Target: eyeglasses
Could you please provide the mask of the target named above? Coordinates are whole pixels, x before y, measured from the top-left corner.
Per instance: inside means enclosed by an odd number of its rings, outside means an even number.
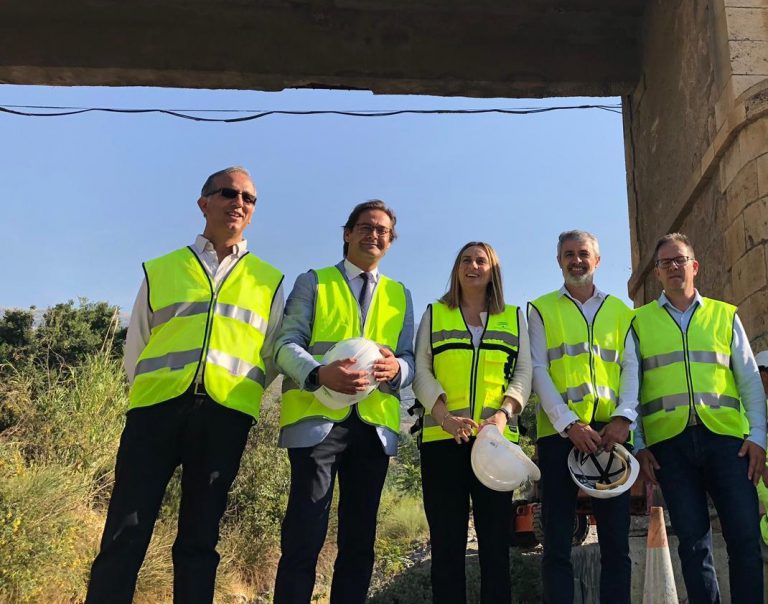
[[[362,235],[369,236],[375,232],[378,236],[383,237],[388,236],[392,231],[392,229],[388,227],[374,225],[362,223],[357,223],[355,226]]]
[[[655,264],[657,268],[666,269],[670,268],[673,264],[677,267],[683,267],[689,262],[693,260],[693,258],[688,256],[678,256],[673,258],[658,259]]]
[[[207,193],[206,197],[218,194],[227,199],[234,199],[241,195],[244,203],[251,205],[255,204],[257,197],[245,191],[239,191],[235,189],[227,187],[223,187]]]

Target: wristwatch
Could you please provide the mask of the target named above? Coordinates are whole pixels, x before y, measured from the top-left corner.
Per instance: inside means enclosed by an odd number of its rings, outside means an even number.
[[[511,419],[511,415],[509,411],[505,408],[501,407],[496,410],[496,412],[500,412],[504,414],[506,418],[507,423],[509,423]]]
[[[321,366],[319,365],[312,369],[305,380],[305,390],[310,391],[316,390],[320,387],[319,378],[319,371]]]
[[[577,423],[578,423],[578,420],[574,420],[565,427],[563,431],[566,435],[570,429]]]

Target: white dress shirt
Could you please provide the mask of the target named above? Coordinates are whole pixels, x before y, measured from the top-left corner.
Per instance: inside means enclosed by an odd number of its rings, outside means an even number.
[[[136,365],[141,354],[149,341],[152,312],[149,307],[146,276],[142,282],[133,307],[126,337],[123,364],[129,383],[133,382]],[[247,251],[247,243],[245,239],[234,245],[232,253],[219,262],[217,253],[212,243],[199,234],[191,248],[201,262],[217,291],[226,276],[236,263]],[[266,387],[277,375],[273,360],[274,343],[280,327],[284,302],[283,288],[281,283],[276,293],[271,310],[264,342],[261,353],[265,363]],[[204,361],[198,369],[194,382],[200,382]]]
[[[550,375],[545,329],[538,311],[530,310],[528,321],[533,369],[533,390],[538,395],[540,403],[556,431],[565,437],[564,429],[571,423],[579,420],[577,414],[570,409],[555,386]],[[625,339],[625,349],[621,364],[619,399],[612,417],[624,417],[631,422],[631,430],[636,427],[638,399],[637,359],[634,352],[635,344],[630,330]],[[564,284],[559,291],[561,296],[567,296],[580,308],[589,325],[593,325],[594,317],[607,295],[595,286],[592,296],[583,304],[571,296]]]

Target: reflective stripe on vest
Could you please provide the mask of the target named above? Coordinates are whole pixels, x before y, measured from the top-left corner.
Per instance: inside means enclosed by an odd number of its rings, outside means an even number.
[[[350,338],[363,336],[395,351],[404,324],[406,308],[405,288],[402,284],[380,275],[367,313],[365,327],[361,328],[361,314],[359,305],[345,277],[337,266],[314,270],[317,278],[313,327],[308,351],[320,362],[324,354],[337,342]],[[283,383],[280,423],[281,428],[311,418],[322,418],[336,422],[343,421],[351,413],[351,408],[331,409],[322,404],[312,393],[300,389],[293,381],[286,377]],[[358,415],[364,421],[373,425],[385,427],[398,434],[400,424],[400,410],[399,397],[394,394],[386,394],[378,388],[356,405]]]
[[[265,386],[265,368],[261,353],[274,296],[282,280],[282,274],[269,264],[248,253],[241,257],[222,281],[217,292],[195,253],[189,248],[183,248],[144,264],[148,288],[150,319],[150,339],[138,360],[130,393],[130,408],[153,405],[178,396],[188,389],[198,372],[200,362],[204,360],[203,379],[206,390],[214,401],[258,418],[261,397]]]
[[[435,377],[445,391],[448,411],[457,416],[471,418],[478,422],[493,416],[501,405],[515,366],[519,347],[519,320],[517,307],[508,304],[502,313],[490,314],[478,350],[474,348],[471,334],[459,309],[451,309],[443,303],[430,304],[432,357]],[[424,443],[451,439],[451,435],[440,427],[431,415],[426,414],[423,420],[424,428],[422,438]],[[505,438],[518,443],[519,434],[516,422],[512,422],[504,431]]]
[[[632,322],[633,312],[620,300],[612,296],[605,297],[590,326],[578,305],[570,298],[558,291],[544,295],[529,304],[529,313],[538,311],[544,327],[550,376],[564,403],[586,424],[609,421],[617,405],[625,338]],[[537,438],[552,435],[557,432],[540,404],[537,413]]]
[[[643,370],[640,392],[640,413],[646,442],[649,446],[677,435],[686,428],[691,413],[696,413],[708,429],[718,434],[742,437],[747,432],[746,423],[734,377],[730,367],[733,326],[736,308],[729,304],[703,297],[703,302],[693,310],[686,334],[666,309],[655,300],[637,310],[634,326],[639,345],[638,357],[641,361]]]

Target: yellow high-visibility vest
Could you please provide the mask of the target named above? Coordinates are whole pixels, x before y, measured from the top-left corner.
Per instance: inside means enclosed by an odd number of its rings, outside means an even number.
[[[695,308],[685,333],[670,313],[655,300],[636,310],[634,328],[639,344],[638,357],[642,365],[642,381],[640,391],[640,414],[646,442],[649,446],[672,437],[682,432],[688,423],[690,414],[694,412],[711,432],[742,438],[747,431],[747,423],[731,366],[731,346],[736,306],[704,297],[702,303]]]
[[[130,393],[130,408],[153,405],[179,396],[190,387],[203,361],[203,381],[206,391],[214,401],[257,418],[265,385],[265,367],[261,354],[273,300],[283,276],[278,270],[248,252],[240,258],[216,291],[210,278],[191,248],[185,247],[153,260],[144,263],[152,321],[150,339],[138,360]]]
[[[606,296],[590,326],[581,310],[573,300],[559,291],[554,291],[541,297],[530,303],[529,312],[538,312],[544,325],[550,376],[562,399],[583,423],[609,422],[617,404],[625,339],[632,323],[633,313],[622,301],[612,296]],[[541,405],[537,413],[537,438],[553,435],[556,431]]]
[[[479,347],[475,350],[470,332],[459,308],[453,309],[440,302],[430,306],[431,312],[431,343],[434,375],[445,391],[448,411],[456,416],[471,418],[478,423],[495,414],[503,402],[504,396],[515,367],[519,348],[519,334],[518,307],[506,304],[503,313],[489,314]],[[440,427],[431,415],[425,415],[422,441],[427,442],[452,439],[451,435]],[[504,436],[516,444],[519,440],[519,431],[515,422],[505,427]]]
[[[320,362],[327,351],[340,341],[363,336],[395,352],[403,328],[406,310],[406,291],[402,284],[380,275],[367,313],[365,325],[361,325],[362,318],[359,303],[352,293],[345,277],[335,265],[314,271],[317,277],[313,327],[308,351]],[[280,424],[282,428],[310,418],[322,418],[335,422],[343,421],[352,412],[352,408],[334,409],[325,406],[310,392],[302,390],[293,381],[286,377],[283,384]],[[385,427],[398,434],[400,422],[400,405],[397,395],[382,392],[379,387],[356,405],[358,416],[369,424]]]

